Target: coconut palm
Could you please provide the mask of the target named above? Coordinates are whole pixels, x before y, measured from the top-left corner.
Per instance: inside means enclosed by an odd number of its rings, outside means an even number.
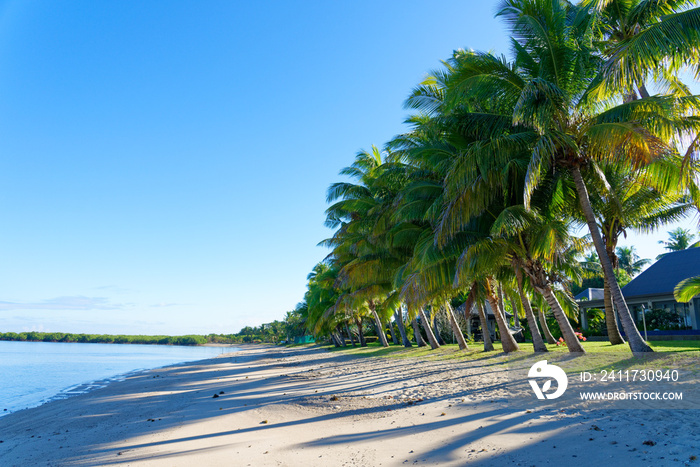
[[[700,276],[695,276],[682,281],[675,287],[674,291],[674,295],[676,299],[680,302],[689,302],[692,298],[700,293]]]
[[[690,248],[695,237],[689,230],[679,227],[669,232],[668,231],[669,239],[665,241],[660,241],[657,243],[664,245],[664,248],[671,252],[675,251],[679,251]]]
[[[344,320],[337,314],[331,315],[327,314],[327,310],[335,305],[339,296],[339,292],[334,286],[338,270],[326,263],[323,262],[316,265],[313,270],[308,276],[308,289],[305,295],[305,300],[307,316],[306,322],[307,330],[316,336],[325,335],[330,335],[332,340],[340,347],[340,342],[337,335],[337,329]]]
[[[474,217],[488,212],[492,223],[500,210],[511,201],[508,197],[522,200],[522,189],[513,191],[512,186],[522,186],[526,164],[522,158],[523,152],[517,145],[531,137],[512,124],[510,116],[497,114],[503,104],[493,100],[467,101],[461,105],[453,104],[448,115],[444,98],[449,97],[450,87],[455,80],[453,74],[459,74],[460,86],[471,85],[470,80],[483,87],[486,76],[498,83],[508,78],[516,81],[520,78],[512,67],[501,59],[488,54],[481,54],[460,51],[445,65],[446,71],[434,73],[409,97],[408,106],[436,115],[432,121],[443,127],[443,133],[449,131],[448,141],[437,141],[420,149],[424,152],[428,152],[439,157],[449,154],[447,163],[451,164],[446,179],[445,205],[436,232],[437,241],[443,244],[465,229]],[[571,328],[546,279],[540,288],[554,300],[553,305],[560,314],[560,323],[566,327]],[[541,340],[533,315],[528,321],[538,350],[546,349]],[[572,329],[564,334],[568,340],[572,351],[582,351]],[[504,249],[493,255],[494,266],[500,260],[506,260],[510,250]],[[496,313],[497,322],[502,329],[505,323],[500,322],[501,313]],[[501,196],[505,189],[511,193],[504,200]],[[501,153],[494,157],[494,149],[500,149]],[[483,262],[484,254],[476,255]],[[478,248],[478,243],[467,248]],[[486,284],[491,284],[486,274]],[[516,262],[516,269],[523,267]],[[463,279],[462,283],[470,282]]]
[[[498,14],[509,23],[513,36],[513,61],[482,53],[460,50],[414,92],[406,104],[423,112],[409,119],[415,129],[400,139],[399,164],[387,163],[376,148],[343,172],[359,182],[335,185],[329,191],[329,201],[338,201],[328,210],[328,224],[339,229],[329,242],[338,271],[337,286],[346,290],[354,308],[370,308],[380,330],[381,312],[390,313],[393,307],[386,305],[399,290],[409,302],[409,315],[424,314],[425,305],[438,310],[450,297],[480,282],[494,311],[500,329],[508,334],[494,289],[507,266],[511,274],[523,271],[529,286],[544,294],[568,340],[564,313],[569,297],[558,287],[575,275],[569,247],[561,227],[569,221],[561,207],[574,200],[579,204],[633,353],[650,351],[633,322],[614,273],[614,246],[609,250],[597,224],[601,213],[594,199],[618,201],[605,176],[607,167],[623,167],[639,178],[654,160],[681,158],[675,148],[681,138],[691,136],[692,143],[682,166],[692,166],[687,156],[696,143],[700,100],[686,92],[673,73],[696,56],[697,26],[686,34],[677,27],[694,23],[698,12],[685,9],[689,1],[593,0],[579,7],[560,0],[509,0],[502,3]],[[455,290],[448,289],[442,278],[451,269],[457,247],[461,249]],[[649,96],[645,85],[649,77],[666,82],[665,95]],[[700,199],[689,174],[677,185]],[[474,268],[476,252],[493,250],[489,260]],[[653,51],[653,41],[666,34],[671,45],[661,44]],[[525,225],[550,236],[541,239],[524,230]],[[673,177],[663,176],[659,183],[668,187]],[[552,244],[551,251],[542,252],[537,245]],[[631,63],[633,57],[643,57],[639,64]],[[407,190],[426,196],[406,196]]]
[[[616,254],[618,261],[618,267],[624,270],[632,277],[633,277],[640,273],[644,267],[652,261],[645,258],[640,258],[637,253],[634,246],[628,247],[617,247],[615,254]]]
[[[593,45],[598,25],[591,16],[567,3],[538,0],[510,0],[503,3],[499,14],[510,24],[516,41],[514,46],[528,62],[529,73],[519,82],[510,82],[503,86],[518,96],[512,115],[513,122],[530,130],[534,138],[526,183],[526,207],[532,193],[546,173],[556,168],[566,171],[574,181],[579,202],[606,277],[610,283],[612,298],[619,310],[621,320],[633,352],[646,352],[652,350],[643,340],[633,321],[614,275],[612,264],[605,251],[605,245],[596,222],[583,172],[599,174],[598,163],[609,161],[629,164],[637,168],[663,155],[674,153],[673,142],[693,124],[683,119],[698,106],[697,98],[678,99],[674,96],[654,96],[616,105],[611,96],[605,95],[594,101],[588,91],[602,64]],[[462,99],[476,96],[467,92],[460,92]]]
[[[417,246],[417,251],[411,261],[397,278],[401,286],[401,295],[409,306],[417,310],[421,317],[421,321],[426,330],[431,347],[438,348],[439,344],[434,334],[424,310],[428,303],[435,312],[442,308],[445,312],[460,349],[465,351],[468,347],[449,301],[456,294],[451,284],[455,273],[456,258],[454,252],[438,250],[432,241],[432,235],[428,235]]]
[[[683,66],[698,67],[697,57],[700,50],[700,8],[690,8],[697,5],[697,0],[584,0],[581,4],[583,13],[594,12],[597,20],[597,41],[599,52],[605,61],[589,92],[602,96],[612,94],[622,94],[628,99],[637,99],[637,94],[643,98],[648,98],[647,82],[651,79],[661,83],[665,89],[689,94],[687,87],[678,78],[676,74]]]
[[[590,192],[591,202],[598,217],[607,256],[610,260],[614,269],[620,268],[632,275],[636,269],[637,273],[650,260],[639,260],[632,249],[621,248],[617,247],[620,236],[626,236],[629,230],[646,233],[652,232],[663,224],[676,221],[683,217],[694,206],[684,199],[684,192],[678,187],[685,187],[688,174],[682,174],[680,157],[665,157],[654,161],[639,170],[620,164],[608,164],[601,170],[604,175],[605,184]],[[608,337],[612,345],[625,343],[617,326],[608,279],[604,274],[604,299]],[[593,185],[600,182],[600,178],[592,177],[588,182]],[[623,255],[620,259],[617,251]]]
[[[398,138],[392,142],[393,147],[402,148],[394,154],[408,163],[403,166],[410,174],[410,180],[399,193],[395,201],[393,224],[390,234],[393,244],[403,250],[410,246],[412,252],[405,257],[406,263],[395,274],[395,287],[400,290],[400,295],[410,308],[421,316],[421,321],[426,327],[426,333],[433,349],[440,345],[431,328],[424,310],[428,305],[434,310],[433,317],[442,309],[445,313],[461,350],[466,349],[467,345],[449,301],[460,292],[453,289],[452,283],[458,250],[452,247],[440,248],[433,242],[433,236],[435,219],[434,214],[436,206],[441,205],[443,189],[437,167],[425,165],[420,159],[420,152],[411,152],[419,147],[414,143],[421,138],[418,134],[414,134],[415,141],[409,142],[406,134],[400,142]]]
[[[370,152],[362,151],[358,153],[353,164],[341,171],[341,175],[351,176],[360,183],[341,182],[331,185],[328,191],[328,202],[334,202],[327,210],[327,226],[338,228],[333,237],[321,243],[333,248],[332,258],[339,266],[337,286],[348,290],[349,300],[362,307],[366,307],[374,319],[380,341],[384,348],[388,346],[380,310],[389,317],[394,311],[381,305],[391,294],[391,275],[394,267],[398,266],[396,258],[385,244],[382,235],[377,233],[377,224],[387,215],[387,211],[393,197],[390,186],[380,184],[379,173],[384,169],[382,152],[374,146]]]

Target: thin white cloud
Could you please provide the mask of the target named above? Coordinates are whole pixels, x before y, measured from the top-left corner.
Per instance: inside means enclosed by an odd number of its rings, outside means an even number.
[[[161,302],[161,303],[150,305],[150,306],[154,308],[158,308],[171,307],[181,305],[177,303],[167,303]]]
[[[101,310],[111,310],[124,308],[124,304],[116,304],[110,303],[108,298],[102,297],[68,296],[64,296],[45,300],[38,302],[18,302],[0,301],[0,310],[71,310],[78,311]]]

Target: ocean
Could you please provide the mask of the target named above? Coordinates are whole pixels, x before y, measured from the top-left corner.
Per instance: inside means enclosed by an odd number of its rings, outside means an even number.
[[[130,373],[169,365],[182,362],[200,360],[235,351],[234,347],[167,346],[157,345],[68,343],[28,342],[0,341],[0,417],[21,409],[37,406],[54,399],[67,397],[106,385],[110,382],[122,379]]]

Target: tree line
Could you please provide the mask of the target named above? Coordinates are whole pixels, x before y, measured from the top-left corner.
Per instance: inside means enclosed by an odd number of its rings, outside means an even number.
[[[50,332],[39,332],[33,331],[16,333],[12,332],[0,333],[0,341],[64,342],[69,343],[103,343],[126,344],[175,345],[189,345],[253,343],[278,343],[286,341],[292,341],[295,337],[304,335],[305,330],[299,321],[290,312],[283,321],[275,321],[255,327],[246,326],[237,333],[227,334],[191,335],[176,336],[158,335],[120,335]]]
[[[212,337],[199,335],[172,336],[158,335],[154,336],[144,335],[119,335],[97,334],[79,334],[55,332],[38,332],[32,331],[16,333],[12,332],[0,333],[0,340],[5,341],[59,342],[74,343],[103,343],[126,344],[147,344],[170,345],[202,345],[208,343],[213,342]]]
[[[468,347],[455,307],[463,303],[467,321],[474,309],[484,330],[491,312],[505,353],[520,349],[504,313],[506,304],[525,323],[535,352],[546,352],[553,338],[552,326],[571,352],[585,352],[575,327],[578,311],[571,290],[589,274],[593,262],[603,279],[606,331],[612,345],[627,343],[634,354],[653,351],[640,334],[621,291],[620,264],[631,252],[618,249],[618,240],[629,231],[650,232],[699,211],[700,192],[697,186],[700,100],[683,81],[684,69],[700,75],[700,10],[695,1],[585,0],[578,3],[547,0],[502,0],[497,15],[508,25],[511,49],[508,56],[459,48],[410,93],[404,105],[414,113],[406,121],[410,129],[378,148],[362,151],[339,173],[350,180],[331,184],[327,196],[326,224],[335,233],[321,243],[332,252],[309,273],[306,297],[291,314],[309,332],[343,345],[346,337],[363,341],[367,322],[372,323],[382,345],[388,346],[386,330],[399,333],[405,346],[412,345],[406,331],[409,327],[418,342],[423,334],[433,349],[440,345],[432,326],[435,316],[442,314],[461,350]],[[700,292],[698,277],[679,284],[678,296],[686,300]],[[493,348],[488,333],[483,332],[485,349]],[[582,228],[588,232],[583,238],[572,234]],[[591,248],[596,256],[583,257]]]

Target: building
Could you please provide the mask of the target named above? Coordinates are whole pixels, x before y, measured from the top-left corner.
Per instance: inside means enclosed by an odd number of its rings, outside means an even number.
[[[481,324],[478,312],[476,306],[472,306],[467,323],[467,335],[472,336],[475,341],[483,341],[481,333]],[[495,316],[488,302],[484,302],[484,312],[487,320],[487,324],[492,341],[496,341],[496,329],[497,329]],[[465,312],[466,303],[456,308],[454,312],[466,317]],[[505,314],[507,323],[511,323],[513,316],[512,314],[506,311]],[[512,328],[511,326],[510,331],[513,335],[519,334],[519,328]],[[516,341],[518,338],[516,335]]]
[[[663,310],[677,315],[679,334],[700,334],[700,295],[696,296],[688,303],[680,303],[675,300],[673,292],[677,284],[687,278],[700,275],[700,248],[690,248],[685,250],[668,253],[657,261],[622,288],[622,292],[635,321],[641,331],[644,324],[642,313],[643,308],[648,313],[653,310]],[[583,326],[586,330],[585,310],[593,308],[605,309],[602,294],[602,289],[587,289],[575,297],[580,307]],[[654,333],[663,331],[649,330]]]

